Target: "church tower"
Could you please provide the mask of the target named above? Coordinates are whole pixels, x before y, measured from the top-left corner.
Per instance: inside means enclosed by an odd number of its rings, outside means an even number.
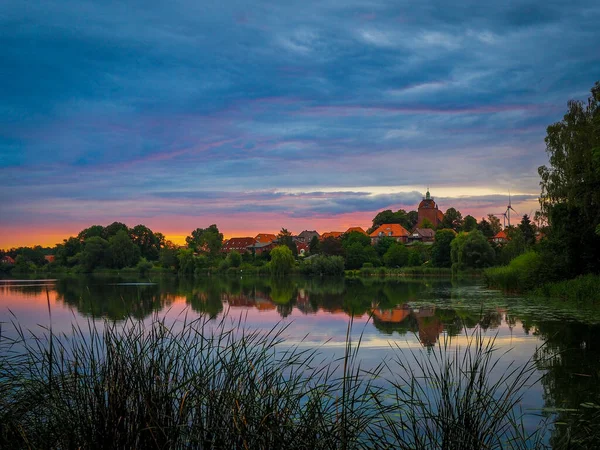
[[[418,207],[418,215],[417,228],[421,227],[426,220],[432,224],[436,228],[440,225],[443,220],[444,216],[442,212],[438,208],[438,207],[433,198],[432,198],[428,189],[425,196],[420,203]]]

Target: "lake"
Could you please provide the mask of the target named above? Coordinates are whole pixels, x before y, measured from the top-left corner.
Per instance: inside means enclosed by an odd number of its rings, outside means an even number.
[[[511,363],[522,365],[533,359],[540,379],[528,389],[520,406],[527,415],[525,424],[533,429],[542,417],[563,420],[580,410],[583,403],[597,401],[600,393],[600,312],[595,308],[566,304],[558,300],[531,299],[487,289],[480,280],[414,279],[315,279],[291,278],[280,280],[242,276],[188,279],[165,275],[141,279],[122,277],[77,276],[43,280],[0,280],[0,319],[4,336],[14,332],[9,322],[17,322],[23,329],[40,330],[51,325],[54,332],[70,334],[73,323],[84,324],[88,321],[122,321],[128,317],[151,322],[156,316],[175,324],[204,314],[217,321],[225,316],[233,324],[240,320],[247,329],[267,331],[278,325],[284,327],[285,345],[318,349],[324,360],[334,360],[343,354],[349,323],[352,317],[352,337],[361,340],[359,355],[365,368],[373,367],[392,356],[391,345],[410,352],[419,351],[431,352],[442,342],[448,342],[451,347],[465,343],[468,335],[478,328],[487,336],[493,337],[500,351],[510,350],[494,370],[499,373],[507,369]],[[558,425],[553,432],[556,438],[563,431]]]

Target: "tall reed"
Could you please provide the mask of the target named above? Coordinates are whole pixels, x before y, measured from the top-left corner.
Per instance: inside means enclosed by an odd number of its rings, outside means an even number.
[[[362,337],[353,341],[352,322],[348,326],[345,351],[339,360],[327,360],[318,350],[285,344],[286,325],[278,325],[266,333],[247,329],[242,318],[235,322],[226,316],[215,322],[204,316],[191,320],[184,316],[171,324],[155,316],[150,323],[132,320],[123,323],[90,321],[84,326],[74,326],[70,335],[56,335],[49,328],[38,334],[22,329],[14,317],[9,325],[0,329],[0,448],[160,448],[239,449],[472,448],[499,448],[503,445],[528,445],[515,409],[523,389],[534,374],[530,364],[522,368],[511,367],[495,382],[489,376],[496,369],[495,344],[479,334],[472,337],[464,351],[452,351],[447,340],[432,353],[408,354],[396,347],[394,360],[368,370],[362,368],[359,353]]]

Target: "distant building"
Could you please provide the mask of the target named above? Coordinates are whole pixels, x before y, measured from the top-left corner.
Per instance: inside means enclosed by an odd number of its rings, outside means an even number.
[[[504,230],[500,230],[492,239],[492,241],[498,244],[503,244],[507,243],[509,239],[505,231]]]
[[[435,238],[435,232],[433,229],[425,228],[415,228],[410,235],[408,239],[411,242],[434,242]]]
[[[320,236],[317,231],[313,230],[309,231],[310,230],[303,230],[298,236],[298,241],[306,243],[310,243],[312,239],[316,236],[319,240]]]
[[[276,234],[260,233],[255,237],[255,242],[261,244],[274,242],[277,238]]]
[[[15,264],[15,260],[11,257],[7,255],[5,256],[4,256],[0,259],[0,263],[11,265],[13,265]]]
[[[427,190],[426,195],[420,203],[418,207],[418,216],[417,227],[422,228],[423,224],[426,220],[432,224],[436,228],[440,225],[444,218],[443,213],[439,210],[437,205],[434,200],[430,195],[429,189]]]
[[[402,243],[407,243],[410,234],[402,225],[398,224],[383,224],[380,226],[370,234],[372,244],[376,244],[379,240],[384,237],[388,237]]]
[[[252,237],[234,237],[224,242],[223,246],[221,251],[225,253],[229,253],[232,251],[236,251],[241,254],[248,252],[247,247],[251,246],[255,244],[255,239]]]
[[[44,257],[47,262],[50,263],[54,262],[55,260],[55,256],[53,255],[45,255]]]

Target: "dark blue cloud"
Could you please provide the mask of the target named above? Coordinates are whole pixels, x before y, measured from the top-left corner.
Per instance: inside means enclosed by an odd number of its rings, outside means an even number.
[[[360,193],[362,187],[395,186],[454,185],[504,192],[510,188],[524,192],[538,192],[537,167],[546,161],[543,139],[546,126],[560,119],[570,98],[584,99],[597,77],[600,64],[600,7],[596,1],[515,1],[488,3],[463,0],[448,7],[447,2],[342,1],[327,0],[311,3],[255,1],[245,6],[226,1],[214,3],[179,0],[172,2],[57,0],[44,2],[13,2],[0,5],[0,208],[10,212],[18,202],[56,201],[109,202],[145,199],[190,201],[227,193],[239,201],[243,192],[262,192],[238,210],[287,211],[289,198],[273,192],[312,192],[342,188]],[[296,197],[296,214],[332,214],[382,208],[404,200],[395,196],[363,195]]]

